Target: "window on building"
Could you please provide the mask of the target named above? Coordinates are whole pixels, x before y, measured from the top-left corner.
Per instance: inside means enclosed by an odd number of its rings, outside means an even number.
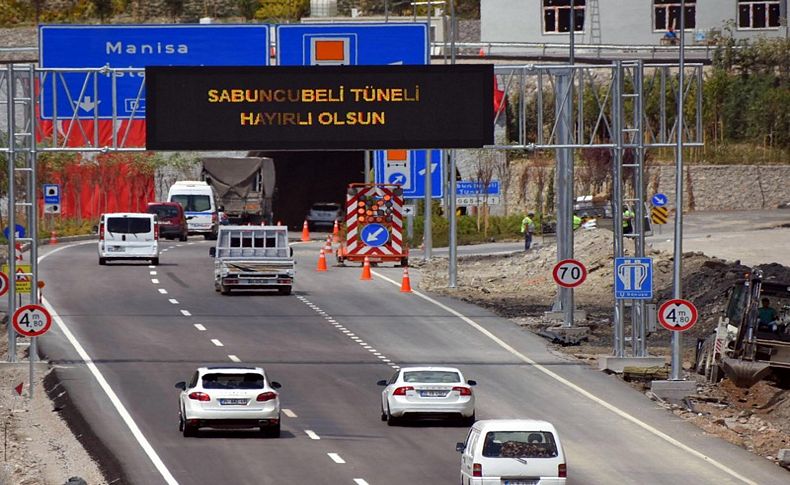
[[[738,0],[738,27],[741,29],[755,29],[778,28],[780,25],[780,0],[766,1]]]
[[[680,26],[680,18],[681,4],[680,0],[654,0],[654,30],[659,31],[679,30]],[[685,29],[694,29],[696,26],[695,15],[696,17],[696,0],[686,0],[685,15]]]
[[[562,33],[570,31],[571,21],[573,17],[574,31],[580,32],[584,30],[585,6],[587,0],[573,0],[573,15],[571,15],[571,0],[543,0],[544,33]]]

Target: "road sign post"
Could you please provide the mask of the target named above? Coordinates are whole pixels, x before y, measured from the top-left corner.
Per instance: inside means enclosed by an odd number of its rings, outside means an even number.
[[[52,318],[49,312],[43,306],[35,304],[31,304],[22,306],[15,311],[12,318],[12,326],[18,334],[32,338],[29,350],[29,396],[32,400],[34,393],[34,364],[37,352],[36,337],[44,334],[50,329],[52,322]]]
[[[672,299],[665,302],[659,307],[658,314],[659,323],[668,330],[676,332],[682,332],[688,330],[697,322],[698,316],[698,312],[694,304],[688,300],[680,299]]]
[[[587,270],[584,264],[574,259],[567,259],[559,262],[554,266],[552,274],[554,280],[560,287],[567,288],[574,288],[580,285],[586,280],[587,274]]]

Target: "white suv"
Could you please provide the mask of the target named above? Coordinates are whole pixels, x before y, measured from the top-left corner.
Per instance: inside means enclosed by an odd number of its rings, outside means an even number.
[[[189,382],[179,382],[174,386],[181,390],[179,402],[179,428],[185,437],[192,436],[202,427],[215,428],[259,428],[262,433],[272,437],[280,437],[280,404],[277,390],[282,386],[276,382],[269,382],[263,369],[259,367],[224,367],[199,367]]]

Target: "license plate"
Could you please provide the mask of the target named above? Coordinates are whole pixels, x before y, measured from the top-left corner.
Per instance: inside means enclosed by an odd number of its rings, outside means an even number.
[[[501,485],[537,485],[539,481],[540,480],[503,480]]]
[[[108,252],[123,252],[124,248],[121,246],[110,246],[107,248]]]
[[[265,284],[269,282],[268,280],[264,279],[247,279],[249,280],[245,280],[250,284]]]
[[[424,390],[419,393],[423,397],[445,397],[447,393],[447,391],[439,390]]]
[[[223,405],[246,405],[248,401],[247,399],[219,399],[220,404]]]

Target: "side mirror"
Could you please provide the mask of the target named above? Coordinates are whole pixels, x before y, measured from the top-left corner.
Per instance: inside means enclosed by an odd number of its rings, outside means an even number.
[[[292,247],[289,248],[290,252],[290,257],[293,257],[294,253],[294,251]]]
[[[210,247],[209,249],[209,253],[210,257],[216,257],[216,247]]]
[[[477,385],[477,381],[473,380],[469,380],[468,379],[467,384],[471,386],[475,386]]]
[[[275,389],[279,389],[283,386],[278,382],[274,381],[271,381],[270,384],[271,387]]]
[[[180,381],[175,384],[175,388],[185,391],[186,389],[186,384],[184,381]]]
[[[195,216],[188,216],[187,215],[186,220],[190,220],[194,219]]]
[[[461,453],[464,452],[465,448],[465,444],[462,442],[457,442],[456,445],[456,451]]]
[[[387,381],[385,380],[379,380],[378,382],[377,380],[377,385],[380,386],[387,386]]]
[[[100,228],[96,225],[92,226],[92,232],[94,233],[98,233],[99,229]]]

